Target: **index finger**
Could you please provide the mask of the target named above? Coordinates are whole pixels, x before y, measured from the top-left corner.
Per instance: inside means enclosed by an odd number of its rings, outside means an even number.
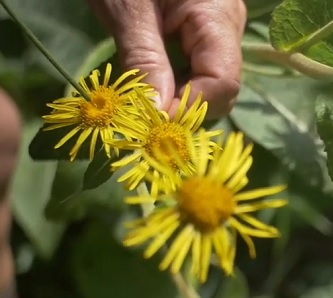
[[[182,12],[182,17],[179,16],[178,23],[174,23],[177,18],[177,12],[172,19],[169,20],[169,30],[174,30],[178,27],[181,34],[182,44],[185,54],[190,57],[191,69],[191,75],[190,79],[192,84],[191,96],[189,102],[190,105],[198,93],[202,91],[204,100],[209,103],[208,118],[216,118],[227,114],[231,109],[240,88],[241,60],[242,60],[240,44],[246,18],[245,8],[242,1],[229,0],[227,1],[198,1],[192,5],[188,2],[183,3],[177,10],[178,13]],[[176,108],[178,99],[175,100],[170,109],[172,115],[172,110]],[[185,87],[183,84],[180,89],[178,96],[180,97]]]

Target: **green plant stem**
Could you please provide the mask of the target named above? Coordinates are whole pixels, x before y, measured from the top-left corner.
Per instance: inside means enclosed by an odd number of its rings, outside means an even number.
[[[242,50],[244,54],[251,55],[264,61],[268,61],[273,62],[277,64],[286,66],[294,69],[305,75],[318,80],[333,81],[333,67],[328,66],[324,64],[317,62],[305,56],[300,53],[291,53],[281,52],[274,49],[270,44],[262,43],[242,42]]]
[[[172,274],[172,273],[170,274],[173,281],[184,298],[200,298],[200,297],[193,288],[186,283],[181,273],[177,272],[179,273]]]
[[[271,68],[259,65],[255,63],[251,63],[244,61],[243,60],[242,69],[244,71],[245,71],[261,75],[279,77],[286,75],[292,74],[293,76],[299,74],[298,72],[293,73],[290,71],[284,68]]]
[[[16,15],[6,3],[2,0],[0,0],[0,2],[4,9],[21,28],[30,40],[41,52],[46,58],[60,73],[80,94],[83,97],[87,100],[90,100],[89,97],[82,87],[75,81],[71,78],[69,74],[59,65],[47,50],[38,39],[30,29],[23,23],[22,23]]]
[[[299,52],[304,50],[319,42],[320,41],[333,33],[333,21],[331,21],[319,30],[318,30],[312,34],[307,38],[295,46],[291,48],[290,52]]]

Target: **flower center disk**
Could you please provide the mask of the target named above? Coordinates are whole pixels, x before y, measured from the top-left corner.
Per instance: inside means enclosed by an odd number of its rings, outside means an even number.
[[[230,190],[216,182],[206,177],[192,177],[185,181],[184,181],[177,193],[177,200],[179,209],[185,220],[193,224],[198,230],[207,231],[213,230],[226,221],[233,213],[236,205],[233,198],[233,194]]]
[[[81,125],[83,128],[94,127],[107,127],[111,122],[114,114],[120,103],[119,95],[115,93],[112,87],[107,88],[101,86],[99,90],[92,91],[89,95],[91,102],[86,102],[81,105],[80,110]]]
[[[162,154],[162,158],[172,166],[177,167],[177,163],[170,155],[170,148],[174,148],[177,152],[177,156],[178,155],[184,163],[190,159],[190,154],[188,146],[188,138],[186,133],[183,127],[182,128],[179,124],[168,122],[152,128],[150,131],[145,144],[144,147],[148,154],[158,160],[159,158],[156,153]]]

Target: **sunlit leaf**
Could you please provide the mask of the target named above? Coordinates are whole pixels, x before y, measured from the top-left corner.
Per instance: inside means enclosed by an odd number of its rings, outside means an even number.
[[[279,50],[289,52],[298,49],[306,56],[318,62],[331,66],[333,66],[333,29],[331,30],[331,34],[328,34],[309,47],[303,49],[302,46],[309,38],[330,23],[333,25],[333,1],[329,0],[286,0],[274,10],[270,26],[270,33],[272,45]]]
[[[278,157],[290,170],[296,172],[298,176],[302,178],[307,185],[327,191],[333,191],[332,182],[327,173],[326,160],[326,155],[323,149],[323,143],[318,136],[315,130],[315,102],[316,94],[313,88],[313,81],[302,79],[271,79],[260,76],[252,76],[246,80],[246,78],[236,105],[231,114],[231,116],[236,125],[245,132],[248,136]]]

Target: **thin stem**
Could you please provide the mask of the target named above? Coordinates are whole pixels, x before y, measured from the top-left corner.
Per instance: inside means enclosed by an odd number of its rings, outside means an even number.
[[[261,75],[272,76],[279,76],[279,77],[287,75],[294,75],[296,74],[291,72],[291,71],[281,67],[282,68],[277,68],[267,67],[252,63],[246,62],[244,61],[242,65],[242,70],[249,72],[254,73]]]
[[[333,67],[331,67],[313,60],[305,56],[300,53],[291,53],[281,52],[274,49],[270,44],[262,43],[255,43],[242,41],[242,50],[244,54],[255,56],[260,59],[264,61],[269,61],[292,68],[312,78],[321,80],[325,80],[329,81],[333,80]]]
[[[320,41],[333,33],[333,21],[331,21],[319,30],[316,31],[312,34],[305,40],[300,42],[300,43],[295,46],[291,48],[290,52],[299,52],[304,50],[319,42]]]
[[[1,5],[17,24],[25,33],[30,40],[42,53],[47,59],[61,74],[80,94],[84,98],[89,101],[89,97],[82,87],[75,81],[71,78],[69,74],[59,65],[47,50],[38,39],[34,34],[25,24],[20,21],[16,15],[6,3],[2,0],[0,0]]]
[[[200,298],[200,297],[193,288],[186,283],[182,275],[178,272],[179,273],[171,274],[172,279],[180,292],[183,296],[185,298]]]

